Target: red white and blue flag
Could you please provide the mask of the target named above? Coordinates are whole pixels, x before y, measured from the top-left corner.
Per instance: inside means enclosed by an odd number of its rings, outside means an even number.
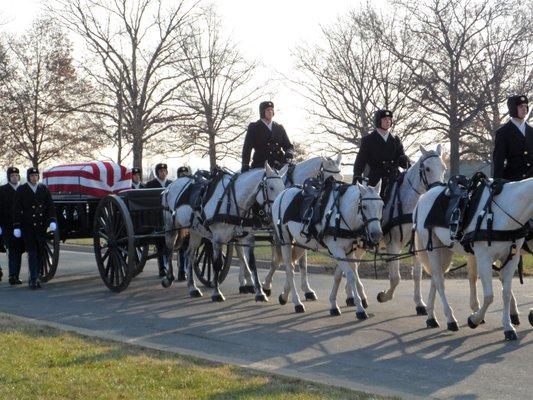
[[[47,185],[52,194],[72,194],[87,195],[97,197],[103,197],[109,194],[114,194],[131,188],[131,170],[128,168],[113,162],[105,161],[91,161],[93,162],[60,165],[48,169],[43,172],[43,183]]]

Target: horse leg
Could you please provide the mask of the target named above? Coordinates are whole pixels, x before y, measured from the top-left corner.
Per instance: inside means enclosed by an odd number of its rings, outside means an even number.
[[[440,326],[436,318],[434,309],[436,294],[436,287],[434,283],[433,278],[431,278],[430,289],[428,297],[428,301],[427,308],[428,317],[426,321],[426,326],[429,328],[436,328]]]
[[[253,241],[252,239],[252,245],[247,248],[247,258],[245,260],[247,267],[249,266],[252,271],[254,280],[254,285],[255,301],[267,302],[269,300],[265,294],[262,289],[258,274],[255,258],[254,252]],[[253,235],[247,235],[249,236],[253,239]]]
[[[484,320],[486,312],[488,308],[494,299],[492,283],[492,266],[493,258],[484,251],[475,251],[476,263],[479,276],[482,283],[484,296],[483,303],[480,309],[469,316],[467,321],[470,328],[475,329]],[[485,250],[487,249],[481,248],[479,250]]]
[[[353,264],[346,261],[339,261],[337,265],[341,268],[345,275],[348,283],[351,289],[354,294],[354,304],[356,308],[356,319],[363,320],[369,318],[363,306],[362,301],[357,289],[356,284],[356,273],[354,272],[355,268],[351,265]],[[343,258],[348,258],[344,250],[338,247],[329,246],[329,248],[333,256],[334,256],[340,259]]]
[[[510,313],[511,323],[515,326],[516,326],[520,325],[520,321],[519,312],[515,296],[511,289],[510,306]]]
[[[305,312],[305,308],[300,299],[295,285],[294,276],[294,266],[292,256],[292,250],[291,246],[284,245],[282,247],[282,251],[286,272],[286,281],[284,291],[285,292],[280,295],[279,300],[280,304],[285,304],[287,300],[289,292],[292,290],[292,300],[296,313],[300,313]]]
[[[299,248],[295,248],[296,257],[299,261],[301,280],[301,287],[304,293],[306,300],[316,301],[318,298],[315,291],[311,289],[308,281],[307,260],[307,250]]]
[[[468,278],[470,289],[470,307],[473,313],[479,310],[480,306],[477,294],[477,281],[478,277],[477,268],[477,264],[475,256],[469,255],[467,258],[467,266]]]
[[[453,310],[449,304],[446,297],[445,288],[445,282],[444,271],[447,270],[450,264],[452,256],[452,252],[446,249],[440,249],[437,251],[438,255],[438,259],[440,264],[440,268],[436,268],[435,281],[436,289],[441,299],[444,313],[447,319],[447,329],[451,331],[457,331],[458,329],[457,321],[453,313]]]
[[[198,297],[202,297],[202,293],[197,287],[195,283],[193,270],[193,266],[195,261],[195,255],[196,251],[199,246],[201,241],[201,237],[197,235],[190,231],[189,245],[187,251],[188,262],[187,263],[187,284],[188,288],[189,296],[194,298]]]
[[[503,299],[502,316],[502,323],[506,340],[517,340],[518,338],[517,334],[512,322],[511,313],[511,298],[514,299],[515,312],[514,316],[518,326],[519,322],[519,318],[516,308],[516,301],[512,292],[512,280],[518,265],[519,257],[519,252],[513,256],[513,257],[501,271],[502,279],[502,295]]]
[[[340,283],[342,279],[342,270],[338,265],[335,270],[332,289],[330,293],[329,299],[330,303],[330,316],[337,316],[342,315],[337,303],[337,296]]]
[[[245,260],[245,253],[247,249],[237,245],[236,249],[239,260],[239,294],[246,293],[253,293],[253,285],[249,284],[249,282],[252,282],[251,272],[247,263]]]
[[[427,315],[426,305],[423,301],[421,291],[422,267],[421,261],[415,255],[414,259],[414,263],[412,269],[412,275],[414,286],[414,298],[416,314],[419,315]]]
[[[377,296],[377,301],[381,303],[389,301],[393,299],[395,289],[399,284],[401,279],[400,272],[400,264],[399,260],[395,259],[388,262],[387,263],[389,271],[390,288],[385,291],[379,292]],[[399,244],[394,241],[386,245],[387,253],[392,254],[400,254],[400,248]]]
[[[356,281],[356,288],[361,298],[362,304],[365,309],[368,307],[368,303],[366,294],[362,282],[358,273],[358,268],[359,264],[355,262],[352,265]],[[355,306],[354,293],[348,282],[346,282],[345,289],[347,297],[346,298],[346,306]],[[361,259],[365,252],[365,249],[357,249],[348,255],[348,259],[349,258]]]
[[[272,246],[271,250],[272,254],[270,268],[266,275],[262,285],[263,290],[266,295],[269,296],[271,295],[271,289],[272,281],[274,274],[276,270],[279,266],[282,258],[281,253],[279,246]]]
[[[216,241],[216,237],[213,237],[213,262],[214,276],[213,280],[214,286],[211,298],[212,302],[221,302],[225,301],[225,297],[223,295],[220,290],[219,283],[219,276],[222,269],[223,260],[222,259],[222,247],[220,243]]]

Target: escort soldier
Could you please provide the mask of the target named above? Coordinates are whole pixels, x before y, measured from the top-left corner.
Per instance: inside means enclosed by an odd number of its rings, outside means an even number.
[[[177,177],[178,179],[185,176],[190,176],[191,174],[189,168],[186,166],[182,166],[178,168],[177,173]]]
[[[179,250],[179,266],[178,270],[177,281],[187,281],[186,272],[187,255],[188,241],[188,235]],[[186,166],[180,166],[177,171],[177,177],[178,179],[182,177],[189,176],[191,175],[190,169]]]
[[[24,243],[22,239],[13,236],[13,217],[12,213],[15,194],[20,182],[20,176],[19,169],[15,167],[9,167],[7,170],[7,177],[8,183],[0,187],[0,235],[2,235],[4,243],[6,247],[8,257],[9,285],[19,285],[23,283],[19,278],[22,254],[24,251]]]
[[[27,183],[20,185],[17,189],[14,197],[13,214],[13,225],[14,229],[13,234],[17,239],[21,237],[24,241],[28,255],[28,260],[30,273],[29,286],[33,289],[37,289],[41,287],[38,280],[41,267],[44,261],[44,244],[47,228],[54,232],[57,229],[54,204],[49,189],[43,184],[39,183],[39,172],[37,168],[29,168],[27,171]]]
[[[167,164],[163,163],[158,163],[155,167],[155,178],[150,181],[146,183],[145,188],[165,188],[170,185],[172,181],[167,179],[168,173]]]
[[[165,188],[173,182],[167,179],[168,171],[167,164],[163,163],[158,163],[155,167],[155,178],[152,180],[146,183],[145,188]],[[165,257],[168,257],[164,238],[156,241],[156,247],[158,251],[158,257],[159,277],[163,277],[166,276],[166,267]]]
[[[273,121],[274,114],[274,104],[270,101],[263,101],[259,107],[260,118],[258,121],[251,123],[248,127],[243,147],[242,156],[242,172],[249,170],[250,166],[251,151],[254,150],[251,168],[264,168],[266,160],[272,168],[279,169],[286,163],[291,161],[294,156],[294,148],[289,139],[283,126]]]
[[[362,138],[359,152],[354,163],[354,171],[353,182],[360,180],[368,165],[368,172],[365,174],[368,179],[368,184],[372,186],[376,185],[381,178],[382,181],[380,196],[385,200],[387,186],[396,179],[399,174],[399,167],[406,169],[409,165],[409,160],[404,151],[403,145],[398,137],[389,132],[392,125],[393,117],[392,111],[384,109],[375,111],[373,120],[375,129],[369,134]]]
[[[524,95],[516,95],[508,97],[507,104],[510,117],[509,121],[496,130],[493,157],[494,168],[493,173],[493,178],[501,178],[512,181],[517,181],[533,177],[533,128],[525,122],[528,114],[528,98]]]
[[[131,169],[132,177],[132,189],[140,189],[145,188],[145,186],[142,182],[142,171],[140,168],[134,167]]]

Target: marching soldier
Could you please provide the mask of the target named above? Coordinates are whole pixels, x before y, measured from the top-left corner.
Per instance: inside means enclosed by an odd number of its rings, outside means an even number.
[[[242,172],[247,171],[250,167],[251,150],[254,150],[251,168],[263,168],[266,160],[272,168],[280,169],[286,163],[292,161],[294,154],[294,148],[288,137],[286,132],[283,126],[273,121],[274,111],[274,104],[270,101],[264,101],[259,105],[260,119],[250,124],[247,131],[242,152]]]
[[[145,188],[165,188],[170,185],[172,181],[167,179],[168,173],[167,164],[163,163],[158,163],[155,167],[155,178],[152,180],[146,183]]]
[[[55,210],[50,192],[44,184],[39,183],[39,173],[38,169],[32,167],[27,170],[27,183],[19,186],[16,191],[14,198],[13,213],[13,235],[17,238],[23,238],[28,254],[28,260],[30,273],[29,286],[33,289],[37,289],[41,287],[38,279],[41,267],[43,262],[44,244],[47,228],[54,232],[57,228],[55,214]]]
[[[19,285],[23,283],[19,278],[22,254],[24,251],[24,243],[22,239],[13,236],[13,217],[12,213],[15,195],[16,191],[19,186],[20,176],[19,169],[15,167],[9,167],[7,170],[7,177],[8,183],[0,187],[0,233],[7,249],[8,257],[9,285]]]
[[[177,281],[186,281],[186,269],[187,257],[188,239],[188,235],[187,237],[182,245],[179,250],[179,266],[178,270]],[[186,166],[180,166],[177,171],[177,177],[178,179],[182,177],[189,176],[191,175],[190,169]]]
[[[379,109],[374,114],[374,131],[362,138],[359,152],[354,163],[354,172],[353,181],[354,183],[362,177],[366,167],[368,166],[368,171],[366,175],[369,181],[368,184],[372,186],[376,185],[381,178],[382,181],[380,197],[384,198],[388,184],[396,179],[399,174],[398,167],[408,168],[409,160],[405,154],[402,143],[398,137],[389,132],[392,125],[393,117],[393,112],[385,109]]]
[[[173,182],[167,179],[168,171],[167,164],[163,163],[158,163],[155,167],[155,178],[152,180],[146,183],[145,188],[165,188]],[[158,253],[158,257],[159,277],[163,277],[166,276],[166,266],[165,257],[168,257],[167,251],[164,239],[157,241],[156,246]]]
[[[142,182],[142,172],[141,168],[133,167],[131,171],[132,175],[132,189],[140,189],[145,188],[145,186]]]
[[[528,112],[528,98],[524,95],[515,95],[508,98],[507,102],[510,118],[508,122],[496,130],[493,157],[494,169],[493,178],[503,178],[512,181],[517,181],[533,177],[533,128],[525,122]]]

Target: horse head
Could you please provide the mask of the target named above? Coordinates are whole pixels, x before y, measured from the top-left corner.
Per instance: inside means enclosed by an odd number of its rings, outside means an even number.
[[[359,191],[359,197],[357,205],[358,215],[362,220],[367,237],[373,244],[378,244],[383,237],[383,233],[381,227],[381,221],[384,204],[380,196],[381,184],[381,179],[374,187],[365,185],[358,183],[356,184]]]

